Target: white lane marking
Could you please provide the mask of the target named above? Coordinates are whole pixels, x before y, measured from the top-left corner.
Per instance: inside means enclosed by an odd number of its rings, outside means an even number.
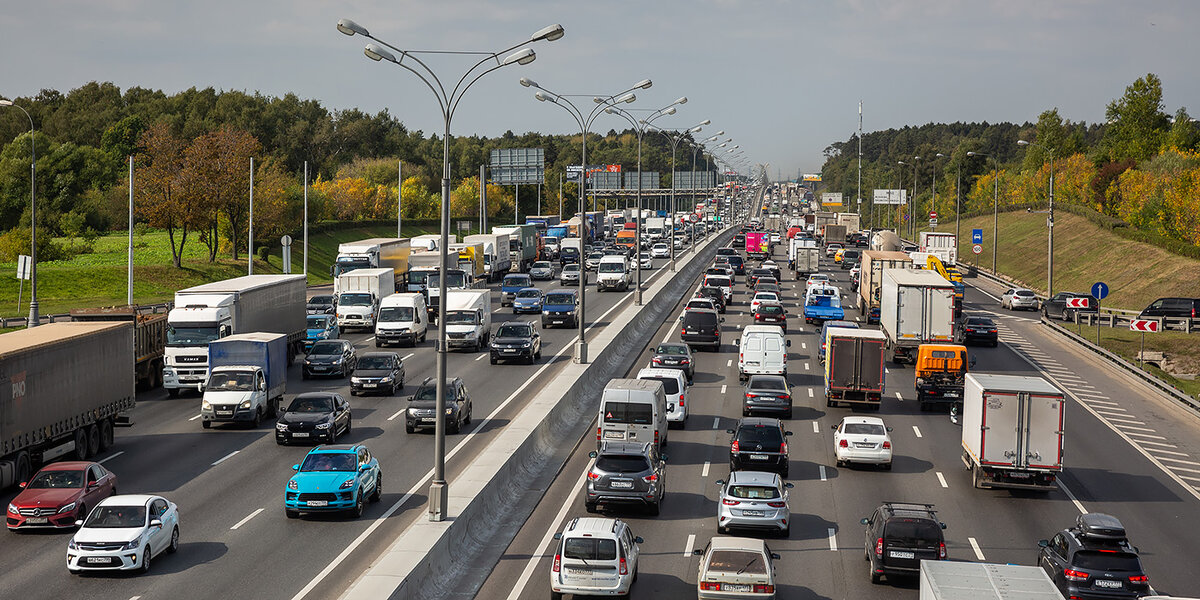
[[[807,348],[806,343],[802,342],[801,345],[801,349],[805,349]]]
[[[134,595],[136,596],[132,596],[129,600],[138,600],[142,597],[139,595]]]
[[[1145,422],[1129,419],[1124,419],[1118,418],[1114,417],[1107,417],[1107,420],[1112,423],[1116,424],[1119,426],[1128,426],[1124,424],[1142,425],[1146,425]]]
[[[253,518],[264,511],[264,508],[259,508],[235,524],[229,529],[233,530],[237,530],[248,522]]]
[[[483,358],[488,355],[484,354],[481,354],[475,359],[473,360],[477,361],[483,359]]]
[[[1184,475],[1177,475],[1182,479],[1200,482],[1200,478]]]
[[[1060,477],[1056,482],[1059,488],[1065,493],[1075,506],[1079,510],[1081,514],[1088,514],[1088,512],[1082,504],[1063,482]]]
[[[403,357],[402,356],[402,360],[407,360],[412,357],[415,356],[415,352],[411,353],[410,353]]]
[[[710,467],[710,463],[709,461],[705,461],[705,462],[702,469],[702,477],[706,477],[709,475]]]
[[[889,374],[890,372],[890,370],[886,367],[884,368],[885,374]]]
[[[812,424],[814,433],[820,433],[819,423],[813,420]]]
[[[1095,398],[1088,398],[1087,402],[1094,404],[1099,404],[1113,407],[1117,407],[1121,406],[1118,403],[1104,400],[1099,400]],[[1085,393],[1080,395],[1086,395]]]
[[[1125,409],[1119,406],[1108,407],[1095,408],[1094,411],[1101,413],[1111,413],[1115,414],[1128,412]]]
[[[689,534],[684,549],[683,556],[688,557],[692,556],[696,536],[693,534]]]
[[[400,409],[395,413],[388,418],[387,421],[391,421],[397,418],[404,413],[406,409]]]
[[[923,438],[922,434],[917,425],[913,425],[912,428],[917,438]]]
[[[727,390],[727,385],[722,385],[720,393],[723,394],[725,394]]]
[[[804,369],[806,370],[810,370],[810,363],[806,362],[804,364]]]
[[[1200,462],[1193,461],[1167,457],[1158,457],[1158,460],[1168,461],[1200,467]],[[1171,468],[1175,469],[1178,467],[1173,467]]]
[[[895,395],[898,401],[903,401],[903,398],[900,392],[895,392]]]
[[[727,361],[727,367],[731,367],[732,365],[732,360],[730,359],[728,360]]]
[[[820,481],[827,481],[826,467],[823,465],[819,465],[819,473]]]
[[[1190,473],[1200,474],[1200,470],[1172,466],[1171,469],[1175,471],[1181,471],[1185,472]]]
[[[1132,436],[1161,440],[1165,440],[1168,439],[1162,436],[1154,435],[1146,433],[1142,433],[1133,431],[1124,431],[1123,429],[1119,432],[1125,435]],[[1135,440],[1140,442],[1142,440]]]
[[[374,341],[376,337],[377,336],[370,336],[363,341],[364,344],[368,344]]]
[[[714,417],[713,426],[714,430],[719,428],[720,417]]]
[[[985,557],[978,543],[974,537],[968,537],[968,540],[976,556],[978,561],[984,561]]]
[[[210,464],[214,466],[218,465],[230,458],[239,453],[241,451],[236,450]]]
[[[1159,446],[1167,448],[1178,448],[1178,446],[1171,444],[1159,442],[1155,442],[1146,440],[1137,440],[1138,445],[1150,445]],[[1151,448],[1146,450],[1152,451],[1156,451],[1156,449]]]
[[[1117,426],[1123,430],[1129,430],[1144,431],[1149,432],[1156,433],[1156,430],[1150,428],[1144,427],[1139,427],[1131,425],[1126,425],[1124,421],[1119,420],[1115,419],[1109,419]]]
[[[814,397],[814,391],[812,388],[808,388],[808,394],[810,398]]]
[[[737,326],[737,329],[742,329],[743,325],[744,324],[739,323]]]
[[[942,473],[940,472],[934,472],[942,488],[948,488],[948,485]]]
[[[1162,450],[1155,448],[1148,448],[1150,452],[1162,454],[1168,454],[1178,456],[1189,457],[1190,455],[1186,453]]]
[[[188,419],[189,421],[193,421],[197,419],[201,418],[202,415],[198,414]]]
[[[828,528],[827,530],[829,547],[831,551],[837,551],[838,547],[836,537],[836,530],[833,528]]]
[[[124,451],[119,451],[103,459],[96,461],[100,464],[102,464],[125,453]]]
[[[520,597],[532,574],[542,556],[541,551],[549,545],[558,529],[558,523],[562,522],[569,510],[573,508],[571,500],[582,492],[588,471],[584,470],[570,497],[565,500],[561,509],[551,522],[539,544],[536,547],[538,552],[531,556],[524,569],[506,600],[515,600]]]

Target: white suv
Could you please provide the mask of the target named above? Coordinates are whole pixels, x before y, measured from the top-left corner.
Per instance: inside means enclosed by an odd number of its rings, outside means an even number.
[[[637,571],[642,538],[634,536],[628,524],[618,519],[591,517],[573,518],[560,533],[555,534],[556,546],[550,576],[551,600],[561,600],[564,594],[628,596]]]

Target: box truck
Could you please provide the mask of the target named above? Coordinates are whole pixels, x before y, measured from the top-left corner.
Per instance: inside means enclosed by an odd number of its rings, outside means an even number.
[[[458,252],[456,262],[456,266],[471,276],[472,282],[483,281],[486,276],[486,270],[483,243],[471,243],[451,244],[449,248]]]
[[[789,266],[797,280],[804,280],[811,274],[819,270],[820,249],[817,248],[814,240],[795,237],[789,240]]]
[[[522,272],[528,272],[532,263],[538,261],[543,252],[542,238],[534,224],[506,226],[492,228],[492,234],[505,234],[509,236],[509,252],[512,263],[513,269]]]
[[[848,212],[836,213],[836,224],[845,226],[848,233],[858,232],[861,228],[861,219],[859,213]]]
[[[884,355],[887,338],[877,330],[855,329],[840,327],[830,327],[826,329],[825,349],[825,393],[828,407],[832,407],[841,404],[873,410],[879,410],[885,385]]]
[[[836,243],[845,243],[847,229],[844,225],[830,224],[825,224],[823,228],[819,228],[820,234],[825,244]]]
[[[1063,596],[1049,577],[1040,566],[924,560],[920,562],[919,581],[919,600],[1063,600]]]
[[[561,218],[557,215],[542,215],[528,216],[527,214],[525,224],[534,225],[538,232],[545,233],[549,228],[557,226],[561,223]]]
[[[962,462],[971,471],[974,488],[1010,488],[1048,491],[1056,487],[1056,481],[1063,468],[1062,457],[1064,437],[1065,395],[1041,377],[967,373],[960,417],[962,428]]]
[[[485,276],[487,281],[495,281],[503,278],[513,267],[514,263],[510,245],[510,237],[508,233],[497,233],[494,228],[492,234],[477,234],[464,237],[464,242],[469,245],[476,244],[482,244],[483,259]]]
[[[764,260],[770,255],[769,234],[765,232],[747,232],[745,235],[745,250],[748,257],[752,257]]]
[[[0,334],[0,371],[5,379],[0,392],[0,489],[26,481],[44,463],[63,456],[88,461],[113,443],[113,426],[119,422],[128,422],[126,413],[134,407],[134,326],[128,322],[59,322]]]
[[[183,389],[194,390],[207,376],[208,342],[231,335],[252,332],[287,334],[289,363],[298,354],[302,354],[306,330],[306,287],[304,274],[290,275],[250,275],[201,285],[175,292],[175,306],[167,315],[168,326],[162,384],[174,398]]]
[[[339,286],[340,276],[357,269],[377,268],[391,268],[395,277],[394,286],[402,285],[408,269],[408,263],[411,250],[410,240],[406,238],[373,238],[359,241],[340,244],[335,262],[331,269],[331,273],[334,279],[334,295],[340,292]]]
[[[215,422],[242,422],[257,428],[264,417],[274,417],[286,388],[288,351],[286,335],[272,333],[246,333],[226,337],[208,344],[209,372],[204,383],[200,414],[202,427],[207,430]]]
[[[134,323],[134,339],[135,355],[134,376],[139,390],[154,389],[162,384],[163,363],[167,334],[167,312],[151,312],[147,307],[129,306],[104,307],[106,308],[78,309],[70,311],[72,322],[118,321]]]
[[[957,263],[957,239],[955,234],[947,232],[922,231],[919,235],[918,246],[919,251],[936,255],[944,264],[953,265]]]
[[[888,348],[891,360],[898,363],[907,360],[912,361],[919,346],[926,343],[951,343],[955,340],[954,289],[952,284],[934,272],[924,270],[884,269],[880,293],[880,320],[881,328],[888,339]]]
[[[427,234],[411,238],[411,247],[414,251],[418,249],[426,251],[436,250],[439,247],[441,238],[440,234]],[[457,235],[453,234],[448,234],[448,240],[447,244],[457,243]]]
[[[447,292],[446,316],[447,350],[466,348],[476,352],[486,348],[489,341],[491,320],[491,291],[486,289],[476,290],[452,290]]]
[[[396,292],[395,277],[392,268],[381,269],[360,269],[341,275],[338,279],[340,291],[337,296],[336,318],[339,327],[343,329],[353,327],[374,330],[381,300]]]
[[[895,251],[890,252],[869,250],[862,252],[858,291],[858,305],[867,323],[875,323],[879,322],[880,306],[880,294],[884,269],[897,269],[912,268],[913,264],[911,259],[906,253]]]

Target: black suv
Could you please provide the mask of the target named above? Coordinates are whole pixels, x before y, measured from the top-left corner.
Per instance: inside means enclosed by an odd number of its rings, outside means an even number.
[[[1100,513],[1090,513],[1079,516],[1074,527],[1061,531],[1050,540],[1040,540],[1038,563],[1047,573],[1064,596],[1072,598],[1093,599],[1137,598],[1150,593],[1148,582],[1138,556],[1138,549],[1129,544],[1123,525],[1116,517]]]
[[[420,428],[436,428],[436,379],[426,378],[409,401],[405,416],[405,433],[413,433]],[[448,433],[458,433],[464,425],[470,425],[473,406],[467,389],[461,378],[455,377],[446,381],[445,392],[445,402],[447,429]]]
[[[1044,318],[1056,317],[1066,321],[1074,320],[1074,313],[1097,313],[1099,308],[1099,300],[1089,294],[1069,292],[1058,292],[1052,298],[1042,301],[1041,313]],[[1070,307],[1067,302],[1072,299],[1087,299],[1087,307]]]
[[[873,512],[871,516],[860,521],[865,527],[865,557],[869,564],[869,575],[872,583],[879,583],[883,576],[918,576],[921,560],[948,560],[943,532],[945,525],[938,520],[932,504],[885,502]]]
[[[651,515],[658,515],[665,490],[666,456],[659,454],[655,443],[618,442],[608,441],[603,443],[600,450],[588,453],[595,460],[587,475],[585,508],[590,514],[598,511],[598,505],[631,504],[646,506]]]
[[[1200,298],[1175,298],[1169,297],[1157,299],[1149,305],[1139,314],[1139,318],[1167,317],[1200,319]]]
[[[681,318],[681,333],[680,337],[683,342],[692,347],[699,346],[706,346],[715,351],[719,351],[721,338],[720,323],[723,319],[715,311],[704,309],[687,310]]]
[[[789,466],[789,458],[786,437],[791,436],[792,432],[784,430],[781,421],[775,418],[755,417],[742,417],[735,429],[728,429],[727,433],[731,434],[729,456],[730,470],[774,471],[784,478],[788,478]]]
[[[528,322],[510,321],[501,325],[492,337],[490,352],[490,361],[494,366],[499,360],[522,359],[529,365],[541,358],[541,338],[533,321]]]

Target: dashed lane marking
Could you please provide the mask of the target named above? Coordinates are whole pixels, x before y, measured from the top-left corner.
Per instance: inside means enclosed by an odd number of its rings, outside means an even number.
[[[705,461],[702,468],[702,477],[707,477],[709,474],[710,467],[710,463],[709,461]]]
[[[120,451],[96,462],[102,464],[125,453],[124,451]]]
[[[968,537],[968,540],[976,556],[978,561],[984,561],[985,557],[978,543],[974,537]]]
[[[391,421],[397,418],[404,413],[406,409],[400,409],[395,413],[388,418],[387,421]]]
[[[407,360],[412,357],[415,356],[415,351],[414,353],[410,353],[403,357],[402,356],[402,360]]]
[[[831,551],[837,551],[838,547],[836,537],[836,530],[833,528],[828,528],[827,530],[829,547]]]
[[[895,392],[895,395],[898,401],[903,401],[903,398],[900,392]]]
[[[917,425],[913,425],[912,428],[916,437],[919,438],[923,438],[922,434]]]
[[[732,360],[730,359],[728,360],[727,361],[727,368],[732,366]]]
[[[817,421],[813,421],[812,424],[814,433],[820,433],[819,423]]]
[[[233,530],[237,530],[248,522],[253,518],[264,511],[264,508],[259,508],[247,516],[233,525],[230,529]]]
[[[819,475],[820,481],[827,481],[827,477],[826,468],[824,465],[819,465]]]
[[[240,451],[236,450],[232,452],[210,464],[214,466],[218,465],[239,453]]]
[[[1167,461],[1190,465],[1200,467],[1200,462],[1193,461],[1167,457],[1158,457],[1158,460]],[[1172,467],[1173,469],[1177,469],[1177,467]]]
[[[714,417],[713,425],[712,429],[713,427],[714,430],[719,428],[720,417]]]
[[[942,488],[948,488],[948,485],[942,473],[940,472],[934,472]]]
[[[725,394],[727,390],[727,385],[722,385],[721,388],[720,392],[721,394]]]
[[[197,419],[201,418],[202,415],[198,414],[188,419],[189,421],[193,421]]]
[[[482,354],[475,359],[473,360],[477,361],[481,360],[488,355]]]
[[[683,556],[688,557],[692,556],[692,554],[696,536],[695,534],[689,534],[686,542],[684,551],[683,552]]]

